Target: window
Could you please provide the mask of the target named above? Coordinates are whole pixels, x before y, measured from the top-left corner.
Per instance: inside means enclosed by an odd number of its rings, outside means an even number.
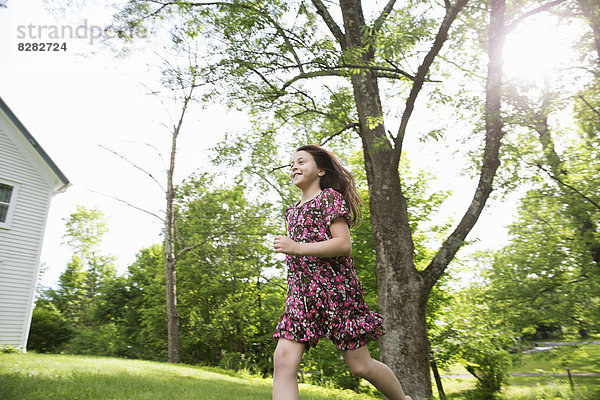
[[[11,221],[12,214],[14,210],[17,190],[16,186],[5,183],[0,181],[0,227],[8,227]]]

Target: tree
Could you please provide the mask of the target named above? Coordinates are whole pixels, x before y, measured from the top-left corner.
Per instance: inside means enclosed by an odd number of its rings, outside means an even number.
[[[173,180],[177,147],[177,141],[188,106],[193,97],[193,92],[196,87],[196,76],[192,68],[190,70],[189,81],[185,80],[179,73],[175,75],[177,84],[184,94],[182,100],[181,113],[176,125],[173,126],[171,132],[171,147],[169,165],[167,172],[166,201],[166,213],[164,223],[164,255],[165,259],[166,295],[166,300],[168,327],[168,362],[179,363],[181,360],[181,349],[179,333],[179,314],[177,310],[176,276],[175,231],[175,217],[174,210],[175,188]]]
[[[517,339],[518,335],[513,331],[510,323],[498,309],[494,307],[487,291],[488,281],[474,283],[452,295],[448,303],[444,305],[444,309],[437,322],[443,331],[444,341],[442,347],[451,354],[450,359],[462,362],[469,373],[477,379],[477,388],[488,396],[500,391],[508,378],[508,369],[520,355],[514,351],[518,349]]]
[[[495,255],[491,267],[487,273],[496,308],[510,314],[514,329],[527,337],[535,337],[549,328],[562,332],[573,331],[584,337],[590,332],[598,329],[598,245],[597,221],[600,215],[600,209],[594,205],[600,201],[600,171],[597,164],[588,162],[596,157],[598,150],[597,138],[589,135],[583,130],[571,138],[571,143],[564,146],[560,155],[554,147],[548,129],[543,131],[545,136],[536,154],[538,162],[533,167],[542,172],[535,181],[535,188],[530,190],[521,201],[517,220],[510,227],[511,243]]]
[[[164,254],[162,245],[156,244],[138,252],[135,262],[128,267],[127,281],[126,286],[127,292],[126,296],[127,302],[126,308],[111,308],[120,312],[115,315],[111,314],[112,318],[119,319],[126,342],[131,346],[129,353],[135,357],[153,360],[167,360],[167,349],[165,345],[167,335],[165,297]]]
[[[66,229],[63,239],[73,250],[72,258],[59,278],[58,289],[48,289],[41,294],[41,298],[37,301],[32,320],[32,333],[31,338],[32,348],[41,351],[65,351],[77,353],[89,353],[93,344],[100,350],[107,342],[97,332],[103,328],[96,317],[96,312],[101,302],[102,292],[116,277],[114,258],[102,254],[101,247],[102,237],[107,230],[103,213],[97,209],[87,209],[82,206],[77,206],[76,211],[72,213],[66,222]]]
[[[230,367],[243,367],[254,368],[265,374],[270,368],[270,360],[273,349],[272,331],[280,314],[285,293],[278,273],[282,266],[281,261],[274,258],[266,237],[277,229],[271,221],[272,205],[247,198],[244,185],[210,187],[214,177],[207,174],[191,177],[181,184],[178,191],[176,208],[177,222],[176,226],[178,263],[181,279],[180,288],[181,308],[184,331],[182,335],[186,362],[199,360]]]
[[[501,82],[501,51],[506,30],[503,1],[492,1],[489,31],[489,61],[486,96],[484,149],[479,167],[479,180],[472,201],[457,226],[423,270],[416,269],[414,254],[415,245],[407,210],[406,191],[397,172],[409,123],[419,97],[433,81],[435,64],[459,12],[467,5],[467,0],[445,1],[441,9],[434,5],[424,13],[421,2],[400,6],[391,0],[368,21],[359,0],[340,0],[337,10],[319,0],[309,2],[277,1],[172,2],[168,1],[150,2],[131,0],[120,16],[130,26],[137,26],[154,18],[183,17],[189,35],[218,39],[210,42],[214,48],[206,58],[210,61],[203,75],[227,90],[228,104],[249,104],[257,117],[258,135],[268,144],[258,150],[252,145],[249,153],[265,154],[264,149],[273,148],[274,131],[288,129],[295,134],[294,144],[309,138],[324,142],[333,137],[341,138],[350,131],[357,133],[362,146],[371,207],[371,222],[376,253],[379,309],[385,316],[387,333],[380,342],[381,357],[399,376],[402,383],[414,398],[427,398],[431,394],[426,323],[426,306],[431,291],[475,224],[492,190],[494,176],[499,165],[498,153],[503,132],[500,114]],[[390,99],[391,106],[383,107],[381,86],[403,95],[405,109],[397,115],[398,129],[394,136],[386,128],[389,111],[394,109],[394,99]],[[243,137],[233,148],[248,148],[248,137]],[[272,152],[267,158],[277,158]],[[406,71],[416,69],[415,75]]]
[[[505,120],[518,135],[506,149],[504,156],[510,173],[507,186],[517,183],[531,188],[521,201],[517,221],[510,227],[511,243],[495,256],[492,267],[488,273],[498,309],[511,310],[511,318],[516,330],[527,337],[542,335],[549,330],[578,331],[584,337],[589,330],[597,329],[597,320],[594,316],[597,287],[596,272],[600,263],[600,242],[598,221],[600,209],[599,195],[598,164],[590,161],[596,159],[599,145],[597,134],[600,118],[596,108],[598,104],[598,59],[593,51],[595,21],[590,21],[589,12],[582,10],[591,27],[592,38],[587,34],[577,40],[580,51],[579,64],[575,70],[556,68],[548,72],[543,85],[538,86],[528,82],[508,82]],[[568,19],[578,15],[577,5],[584,9],[586,2],[566,4]],[[522,285],[506,285],[508,279]]]
[[[76,211],[72,213],[66,223],[66,230],[63,237],[65,241],[73,250],[73,255],[65,270],[59,278],[59,286],[57,290],[50,289],[47,295],[54,303],[63,316],[76,326],[89,325],[92,319],[90,314],[101,286],[105,282],[114,278],[116,274],[113,257],[103,255],[100,246],[103,236],[107,229],[103,213],[97,209],[87,209],[82,206],[77,206]]]
[[[200,56],[198,47],[191,44],[175,32],[170,55],[162,57],[163,64],[161,83],[164,87],[160,90],[149,89],[149,94],[159,97],[170,119],[171,124],[163,124],[168,130],[170,139],[169,156],[168,164],[165,168],[166,185],[161,184],[153,175],[124,156],[113,150],[102,147],[123,159],[137,169],[143,172],[153,180],[160,188],[165,198],[164,217],[156,213],[140,208],[121,199],[118,200],[138,210],[154,216],[162,222],[164,239],[163,243],[165,275],[165,292],[166,314],[168,330],[167,342],[169,362],[177,363],[181,362],[180,325],[180,319],[177,307],[177,278],[176,267],[177,263],[175,225],[175,201],[177,185],[174,179],[177,153],[177,142],[182,131],[183,123],[192,103],[198,100],[199,95],[197,93],[202,85],[199,79],[199,72],[197,65]],[[178,114],[174,121],[164,98],[164,92],[167,93]],[[173,49],[182,52],[183,61],[179,60],[181,55],[173,56]],[[119,35],[125,35],[120,30]],[[157,150],[161,159],[161,153]]]
[[[462,223],[425,271],[416,271],[413,256],[414,243],[412,239],[405,198],[397,171],[404,137],[418,95],[428,78],[431,66],[445,41],[450,27],[467,0],[460,0],[455,4],[446,3],[444,15],[429,51],[420,64],[415,77],[395,67],[393,59],[387,66],[378,47],[384,24],[395,4],[391,0],[372,23],[366,23],[360,1],[340,1],[340,10],[344,32],[321,1],[314,0],[311,7],[276,2],[257,5],[252,3],[220,2],[213,19],[214,25],[228,45],[226,57],[219,63],[236,77],[245,79],[240,92],[254,100],[266,100],[282,104],[286,94],[301,107],[310,101],[301,101],[303,88],[294,84],[310,77],[327,76],[344,76],[350,79],[355,112],[345,113],[355,121],[337,121],[338,130],[355,129],[361,138],[370,193],[372,226],[377,259],[379,290],[379,309],[386,317],[387,334],[380,343],[382,357],[401,378],[402,383],[416,399],[430,396],[428,352],[425,313],[429,292],[475,222],[491,189],[491,180],[498,164],[493,160],[499,144],[499,131],[494,139],[489,139],[483,176],[474,201]],[[378,82],[383,77],[407,80],[411,86],[398,134],[389,139],[384,124]],[[129,13],[144,19],[169,8],[185,10],[190,16],[204,13],[192,14],[194,3],[161,3],[157,9],[150,9],[142,2],[130,2]],[[293,11],[310,23],[296,30],[285,26],[284,15]],[[318,14],[332,36],[319,36],[315,23]],[[308,105],[305,114],[318,115],[319,111]],[[252,46],[241,45],[237,37],[252,41]],[[262,82],[247,78],[255,72]],[[278,71],[289,78],[279,82]],[[413,8],[401,10],[409,15]],[[261,54],[252,51],[261,48]],[[421,27],[423,33],[429,30]]]

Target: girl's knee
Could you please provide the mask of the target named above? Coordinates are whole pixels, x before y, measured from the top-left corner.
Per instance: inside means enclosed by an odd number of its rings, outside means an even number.
[[[296,374],[303,351],[304,350],[296,347],[298,346],[289,346],[284,344],[280,345],[278,344],[273,355],[273,362],[275,371],[292,371]]]
[[[275,370],[284,369],[290,364],[290,352],[286,349],[281,347],[277,347],[273,355],[273,360],[274,368]]]
[[[371,367],[370,362],[363,362],[356,361],[354,362],[347,363],[350,369],[350,372],[355,376],[362,378],[368,379],[370,376]]]
[[[372,374],[374,360],[370,356],[369,352],[366,346],[364,346],[354,350],[350,350],[343,352],[343,356],[347,363],[352,374],[358,377],[369,379]]]

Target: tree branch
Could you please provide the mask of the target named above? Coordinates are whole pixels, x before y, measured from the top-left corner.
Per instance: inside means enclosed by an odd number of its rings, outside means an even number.
[[[440,51],[448,36],[449,29],[456,18],[458,13],[467,4],[468,0],[457,0],[456,4],[452,7],[447,9],[446,13],[437,33],[433,45],[423,60],[417,71],[411,91],[407,99],[405,109],[402,115],[400,125],[394,142],[395,150],[394,148],[395,163],[399,162],[402,146],[408,123],[413,111],[417,97],[421,90],[425,81],[430,68],[435,58]]]
[[[164,187],[161,184],[153,175],[137,165],[122,155],[117,152],[102,145],[98,144],[98,146],[116,155],[137,169],[146,174],[162,189],[160,190],[166,191]]]
[[[443,273],[451,260],[463,244],[466,237],[479,218],[493,188],[493,181],[500,163],[499,154],[501,140],[504,134],[503,129],[503,121],[501,116],[502,62],[502,50],[505,38],[504,23],[505,5],[504,0],[492,0],[491,7],[489,29],[489,58],[486,91],[485,120],[485,146],[483,154],[479,180],[473,198],[461,220],[457,226],[444,242],[425,270],[421,274],[431,288]]]
[[[375,33],[379,32],[385,21],[393,9],[394,6],[396,2],[396,0],[389,0],[388,2],[377,19],[374,21],[373,28],[374,33]]]
[[[137,210],[145,213],[157,218],[161,221],[164,222],[164,218],[161,217],[152,212],[146,210],[140,207],[134,205],[126,201],[121,199],[114,196],[99,192],[88,188],[89,191],[103,196],[108,197],[125,204],[128,206]]]
[[[332,134],[324,141],[319,145],[323,146],[335,137],[341,134],[345,131],[349,129],[355,128],[359,128],[361,124],[357,123],[350,123],[338,131]]]
[[[239,226],[232,226],[207,238],[201,242],[191,246],[186,247],[182,249],[177,253],[176,257],[178,258],[182,255],[187,252],[195,249],[205,244],[209,241],[224,234],[234,230],[234,229],[238,227]]]
[[[348,76],[348,72],[344,70],[340,70],[330,69],[332,70],[327,70],[313,71],[299,74],[289,80],[281,87],[279,91],[282,92],[294,83],[300,80],[304,79],[308,79],[316,77],[327,76],[339,76],[344,77]]]
[[[535,9],[529,11],[523,14],[506,26],[506,31],[507,33],[514,29],[517,25],[525,19],[531,16],[547,10],[568,0],[554,0]]]
[[[595,201],[584,194],[573,186],[565,182],[558,177],[553,173],[544,168],[541,164],[536,164],[536,167],[546,173],[551,179],[555,180],[558,184],[563,186],[567,188],[588,202],[600,211],[600,205]]]
[[[416,77],[394,66],[393,68],[386,67],[374,65],[345,64],[341,64],[341,65],[334,67],[337,68],[360,69],[365,69],[373,71],[377,73],[380,71],[391,72],[399,75],[413,81],[414,81]],[[381,75],[377,74],[378,78]],[[395,78],[399,80],[399,77]]]
[[[323,146],[336,136],[338,136],[348,129],[359,128],[361,124],[357,123],[349,123],[341,129],[336,132],[332,134],[319,145]],[[275,167],[270,171],[272,172],[285,168],[289,167],[289,165],[280,165],[282,166]],[[256,173],[259,176],[264,179],[265,178]],[[267,183],[269,183],[268,180]]]
[[[392,79],[407,80],[405,79],[413,80],[416,78],[405,71],[395,68],[391,68],[379,66],[375,66],[352,64],[343,64],[333,67],[327,67],[323,70],[314,71],[302,73],[297,75],[285,82],[279,91],[282,92],[294,83],[300,80],[323,76],[335,76],[348,77],[351,73],[346,69],[367,69],[373,71],[377,77]],[[273,90],[277,91],[274,86],[267,82]],[[440,82],[438,81],[432,81],[424,79],[424,81],[431,82]]]
[[[599,111],[595,108],[594,108],[592,104],[591,104],[585,99],[583,95],[578,95],[578,96],[593,112],[600,117],[600,111]]]
[[[317,10],[317,12],[322,18],[325,23],[340,45],[342,50],[346,50],[346,43],[345,36],[341,29],[336,23],[330,14],[327,8],[321,0],[312,0],[313,4]]]

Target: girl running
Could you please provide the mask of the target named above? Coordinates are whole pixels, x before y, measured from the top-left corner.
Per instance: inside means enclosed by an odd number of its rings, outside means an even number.
[[[299,398],[297,372],[304,350],[316,346],[320,338],[330,338],[341,352],[352,373],[368,380],[390,400],[412,399],[405,395],[396,377],[388,366],[370,357],[366,343],[383,335],[382,316],[370,310],[363,299],[362,286],[355,273],[353,260],[350,255],[352,245],[349,230],[360,218],[360,208],[362,201],[358,193],[352,176],[332,153],[318,146],[308,145],[298,148],[292,158],[290,176],[293,184],[302,191],[301,201],[288,208],[285,214],[289,236],[275,236],[274,241],[274,251],[285,254],[288,271],[288,285],[285,311],[276,328],[274,336],[278,341],[274,355],[273,400],[291,400]]]

